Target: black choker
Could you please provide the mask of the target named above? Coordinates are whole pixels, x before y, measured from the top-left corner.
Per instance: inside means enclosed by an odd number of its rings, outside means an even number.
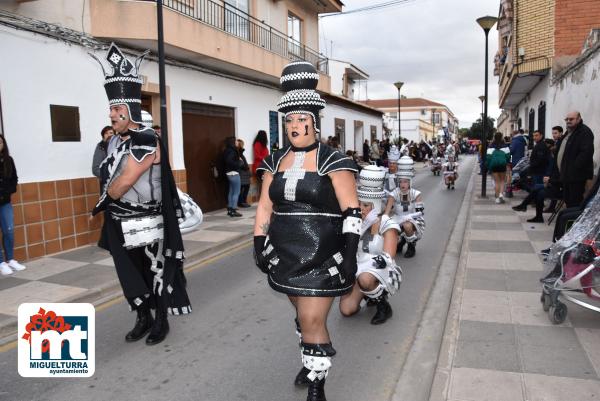
[[[314,143],[308,146],[304,147],[296,147],[293,145],[291,145],[291,150],[295,152],[307,152],[311,151],[315,149],[319,146],[319,142],[317,141],[314,142]]]

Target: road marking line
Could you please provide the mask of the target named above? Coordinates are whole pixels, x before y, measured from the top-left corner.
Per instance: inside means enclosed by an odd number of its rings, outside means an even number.
[[[247,247],[250,245],[251,241],[247,240],[241,244],[234,247],[222,253],[216,255],[192,265],[183,271],[188,272],[194,271],[209,264],[217,261],[229,255]],[[105,302],[99,305],[95,306],[96,311],[102,311],[118,303],[123,301],[123,298],[120,296]],[[0,354],[11,350],[17,347],[18,339],[0,346]]]

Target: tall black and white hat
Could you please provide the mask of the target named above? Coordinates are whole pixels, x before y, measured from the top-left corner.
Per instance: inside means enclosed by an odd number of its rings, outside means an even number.
[[[319,74],[315,68],[311,63],[304,61],[297,61],[289,64],[283,69],[280,81],[282,90],[286,92],[278,104],[278,110],[286,115],[293,114],[308,114],[312,116],[315,126],[315,130],[319,132],[320,121],[319,120],[319,111],[325,107],[325,102],[316,91],[319,78]]]
[[[141,112],[141,89],[143,81],[138,74],[140,65],[142,60],[150,51],[146,51],[133,62],[129,61],[115,43],[111,43],[106,56],[110,69],[108,72],[104,69],[104,65],[96,56],[92,55],[101,65],[105,77],[104,86],[110,105],[125,104],[129,111],[131,121],[141,124],[144,123]]]
[[[401,156],[401,154],[397,146],[396,145],[392,145],[389,152],[388,153],[388,162],[391,163],[397,163]]]
[[[414,163],[413,159],[408,156],[402,156],[398,162],[398,169],[395,175],[400,179],[407,179],[411,181],[411,185],[415,174]]]
[[[359,201],[363,202],[372,203],[375,210],[380,213],[382,209],[382,202],[386,195],[384,188],[384,183],[386,172],[384,169],[373,165],[369,165],[362,169],[359,174],[359,185],[357,191]]]

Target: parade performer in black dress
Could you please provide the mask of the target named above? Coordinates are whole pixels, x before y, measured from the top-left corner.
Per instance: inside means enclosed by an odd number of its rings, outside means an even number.
[[[346,294],[353,288],[357,266],[356,255],[361,225],[361,214],[357,198],[354,174],[358,169],[354,161],[317,140],[319,129],[319,112],[325,105],[316,90],[319,75],[309,62],[293,62],[284,68],[281,79],[282,88],[286,93],[278,104],[279,111],[285,114],[286,133],[291,145],[266,157],[258,169],[264,171],[262,190],[256,216],[254,244],[256,264],[268,277],[268,282],[274,290],[286,294],[295,308],[298,328],[301,333],[302,373],[309,379],[307,401],[325,401],[324,385],[331,363],[331,357],[335,354],[326,325],[327,317],[335,297]]]
[[[100,165],[101,177],[101,196],[91,215],[104,211],[105,219],[99,246],[109,250],[113,258],[120,283],[131,309],[137,312],[136,325],[125,337],[128,342],[141,340],[147,333],[146,344],[153,345],[162,342],[170,330],[166,314],[186,314],[192,311],[185,288],[182,267],[184,251],[178,220],[183,217],[180,202],[166,151],[160,138],[155,131],[142,125],[141,108],[141,92],[142,80],[138,75],[139,66],[146,52],[132,64],[114,43],[110,46],[106,58],[110,66],[108,75],[100,61],[105,77],[104,85],[109,101],[112,127],[119,136],[112,151]],[[155,317],[151,315],[151,308],[156,310]]]

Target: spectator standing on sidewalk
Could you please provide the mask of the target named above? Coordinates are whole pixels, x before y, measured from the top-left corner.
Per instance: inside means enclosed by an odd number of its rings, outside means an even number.
[[[382,164],[380,158],[381,152],[380,154],[379,141],[378,139],[374,139],[372,142],[370,150],[370,159],[375,162],[377,166],[381,166]]]
[[[333,136],[330,142],[330,146],[335,150],[343,154],[344,152],[341,145],[338,137],[336,135],[334,138]]]
[[[25,270],[25,267],[13,259],[14,243],[14,214],[11,202],[11,195],[16,192],[18,180],[16,168],[13,160],[11,156],[4,136],[0,134],[0,226],[2,234],[3,253],[0,249],[0,273],[3,275],[9,275],[16,271],[20,271]]]
[[[249,191],[251,177],[251,173],[246,158],[244,154],[244,141],[238,138],[237,143],[237,148],[241,159],[243,164],[240,170],[240,182],[241,186],[237,206],[243,208],[247,208],[251,206],[247,202],[247,198]]]
[[[557,163],[560,173],[560,177],[563,187],[563,198],[567,207],[573,207],[578,205],[582,202],[587,181],[593,178],[594,135],[590,129],[584,124],[579,112],[575,111],[569,113],[565,119],[567,127],[567,131],[564,136],[558,151],[557,159]]]
[[[230,217],[241,217],[242,215],[236,210],[240,192],[241,186],[240,171],[243,165],[243,162],[236,146],[236,138],[233,136],[226,138],[226,147],[223,152],[223,157],[225,168],[225,173],[229,183],[228,194],[227,215]]]
[[[366,164],[367,163],[370,161],[369,156],[370,148],[368,139],[365,139],[364,143],[363,144],[363,160]]]
[[[560,175],[557,164],[557,156],[563,134],[563,128],[560,126],[554,126],[552,129],[552,135],[554,143],[550,148],[552,156],[552,160],[551,164],[550,173],[547,177],[544,177],[545,191],[545,197],[551,199],[548,207],[542,213],[554,213],[558,199],[562,199],[562,187],[560,181]]]
[[[487,150],[486,163],[487,168],[491,173],[495,183],[495,204],[505,203],[503,193],[505,188],[506,178],[506,174],[508,163],[511,157],[510,150],[504,141],[502,134],[501,132],[495,132],[494,139]]]
[[[258,167],[264,158],[269,154],[267,134],[264,130],[259,130],[253,142],[253,158],[252,173],[256,176],[258,195],[259,197],[262,186],[262,179],[264,172],[263,170],[256,171]]]
[[[507,197],[511,198],[513,197],[512,186],[512,171],[511,173],[512,166],[516,166],[516,165],[525,155],[527,147],[527,140],[524,135],[524,131],[521,129],[513,132],[513,136],[510,142],[510,149],[511,159],[509,164],[507,184]]]
[[[530,159],[529,173],[532,177],[533,184],[532,190],[522,203],[514,207],[513,210],[518,211],[526,211],[528,203],[535,199],[536,207],[536,214],[534,218],[526,220],[531,223],[543,223],[544,193],[544,177],[548,175],[551,168],[552,158],[550,151],[546,144],[540,131],[533,131],[533,139],[535,143]]]
[[[111,126],[105,126],[101,132],[101,140],[96,146],[93,157],[92,168],[92,172],[95,177],[100,178],[100,163],[106,158],[107,154],[108,143],[114,134],[114,132]]]

